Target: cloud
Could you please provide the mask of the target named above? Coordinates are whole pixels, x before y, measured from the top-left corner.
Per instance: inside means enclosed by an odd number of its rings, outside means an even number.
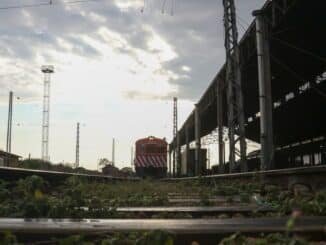
[[[168,0],[162,15],[162,7],[164,0],[146,0],[146,6],[142,12],[144,0],[125,0],[103,1],[68,5],[59,0],[55,0],[56,4],[52,6],[4,11],[0,11],[0,104],[7,105],[8,91],[13,90],[15,94],[22,97],[22,102],[35,103],[39,107],[32,109],[28,106],[17,115],[25,115],[24,120],[36,124],[41,122],[41,110],[43,87],[43,76],[39,68],[45,64],[54,65],[56,71],[52,78],[51,99],[51,118],[53,125],[53,149],[58,148],[55,159],[72,158],[74,154],[69,150],[74,144],[73,140],[74,134],[71,121],[76,120],[92,121],[84,130],[90,132],[83,136],[92,148],[86,151],[87,159],[94,162],[98,155],[93,149],[101,149],[99,153],[104,155],[107,150],[106,142],[108,135],[120,134],[127,138],[130,133],[124,128],[133,128],[133,137],[141,137],[150,133],[165,136],[169,135],[170,129],[166,127],[162,130],[161,123],[170,125],[171,98],[175,96],[179,98],[181,111],[179,119],[184,120],[192,108],[225,61],[222,1],[210,0],[201,1],[195,0],[176,0],[176,5],[172,16],[170,7],[172,0]],[[17,135],[17,149],[24,154],[31,152],[35,155],[39,154],[38,139],[34,134],[40,134],[40,128],[31,130],[23,129]],[[243,20],[250,22],[251,11],[261,5],[265,0],[237,1],[237,10]],[[22,0],[2,0],[0,6],[22,4]],[[139,117],[145,109],[152,121]],[[65,142],[64,150],[61,145],[62,137],[72,137]],[[182,110],[182,105],[187,101],[186,109]],[[26,148],[26,139],[31,142]],[[37,0],[25,0],[30,3]],[[134,120],[128,120],[131,114]],[[0,110],[6,111],[4,105]]]
[[[0,63],[5,63],[2,57],[23,61],[29,60],[25,70],[38,70],[39,61],[58,62],[52,54],[56,52],[66,53],[80,56],[90,59],[98,59],[103,55],[103,51],[88,42],[84,37],[86,36],[90,39],[99,38],[103,45],[110,45],[122,55],[130,55],[137,59],[139,64],[147,68],[152,66],[154,70],[165,70],[165,74],[175,74],[167,78],[172,88],[177,88],[178,97],[194,100],[200,96],[224,61],[222,10],[222,5],[213,0],[203,2],[194,0],[177,1],[173,16],[161,14],[163,1],[147,1],[143,14],[140,12],[145,2],[138,0],[118,0],[98,3],[68,5],[63,3],[48,7],[1,12],[2,18],[6,18],[6,23],[1,25],[0,54],[1,54]],[[249,3],[237,1],[238,13],[246,20],[254,6],[259,6],[263,1],[256,0]],[[31,75],[25,75],[26,80],[33,84],[36,72]],[[171,1],[166,1],[166,14],[171,6]],[[13,77],[2,73],[6,82]],[[151,63],[160,63],[161,68]],[[15,80],[20,79],[16,75]]]
[[[189,66],[185,66],[185,65],[181,67],[182,71],[189,72],[191,71],[191,68]]]
[[[125,92],[124,91],[124,96],[129,99],[134,100],[172,100],[172,98],[176,95],[172,93],[168,94],[162,94],[156,93],[158,94],[147,92],[138,91],[134,90],[130,90]]]

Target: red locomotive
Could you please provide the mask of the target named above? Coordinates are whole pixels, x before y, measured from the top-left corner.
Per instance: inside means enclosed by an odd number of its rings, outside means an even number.
[[[140,139],[136,141],[136,152],[134,162],[136,172],[138,176],[143,177],[156,177],[161,178],[166,176],[167,170],[167,143],[165,138],[161,139],[153,136],[150,136],[147,138]]]

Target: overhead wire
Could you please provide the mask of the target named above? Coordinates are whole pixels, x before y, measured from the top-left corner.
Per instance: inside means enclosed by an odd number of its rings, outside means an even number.
[[[39,7],[52,5],[52,3],[48,2],[46,3],[41,3],[29,4],[15,5],[0,7],[0,10],[4,10],[19,9],[28,8]]]
[[[239,18],[237,22],[238,26],[240,26],[245,33],[246,31],[246,29],[239,20]]]
[[[68,5],[72,4],[76,4],[92,2],[98,2],[103,0],[71,0],[65,1],[55,2],[52,0],[48,1],[50,2],[46,2],[31,4],[27,4],[15,5],[0,7],[0,11],[7,10],[21,9],[28,8],[34,8],[46,6],[50,6],[57,5],[60,3],[66,4]]]
[[[237,10],[236,9],[237,13],[236,15],[238,26],[239,24],[240,28],[241,26],[245,33],[246,29],[251,25],[244,19],[246,18],[242,18],[239,13],[241,11],[238,11],[238,6],[236,6]]]
[[[247,27],[247,29],[250,25],[247,21],[238,14],[237,15],[238,20],[242,21]]]

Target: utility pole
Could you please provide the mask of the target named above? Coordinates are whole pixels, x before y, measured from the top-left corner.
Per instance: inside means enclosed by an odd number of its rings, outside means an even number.
[[[133,158],[135,157],[133,157],[134,151],[132,145],[131,148],[131,168],[134,164]]]
[[[168,145],[168,154],[169,168],[169,172],[168,170],[169,174],[169,176],[170,178],[172,173],[171,164],[171,147],[172,149],[171,145]]]
[[[241,170],[242,172],[247,171],[246,156],[245,122],[244,118],[243,99],[241,81],[241,74],[238,41],[238,35],[236,21],[236,13],[234,0],[223,0],[224,12],[225,43],[226,53],[226,73],[227,93],[228,115],[229,145],[230,149],[229,162],[229,171],[232,172],[235,166],[236,160],[236,156],[240,156]],[[238,142],[240,145],[240,150],[235,149]]]
[[[112,143],[112,166],[115,166],[115,138],[113,138]]]
[[[177,99],[175,96],[173,99],[173,143],[174,141],[173,150],[173,172],[172,174],[174,178],[176,175],[176,163],[178,163],[177,158],[178,158],[177,153],[178,155],[178,120],[177,103]]]
[[[43,114],[42,135],[42,160],[44,161],[48,161],[50,160],[49,153],[49,129],[50,123],[49,125],[50,104],[50,82],[51,74],[54,73],[54,67],[49,65],[41,66],[41,70],[44,75],[44,84],[43,105]]]
[[[256,33],[257,47],[258,69],[259,98],[260,110],[260,127],[261,149],[261,170],[268,170],[273,169],[274,152],[273,135],[273,127],[272,112],[273,108],[272,101],[271,76],[270,54],[268,36],[268,27],[266,23],[265,17],[262,11],[257,10],[252,13],[256,18]]]
[[[76,141],[76,153],[75,168],[78,168],[79,166],[79,157],[80,141],[80,124],[78,121],[77,126]]]
[[[9,99],[8,116],[7,134],[7,140],[6,151],[10,153],[11,153],[11,147],[12,129],[12,122],[13,104],[13,93],[11,90],[9,93]]]

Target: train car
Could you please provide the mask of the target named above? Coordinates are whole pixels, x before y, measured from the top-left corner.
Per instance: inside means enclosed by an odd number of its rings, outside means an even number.
[[[142,177],[147,177],[162,178],[166,176],[167,172],[167,147],[168,145],[165,139],[161,139],[153,136],[149,136],[149,137],[137,140],[135,146],[135,157],[134,161],[135,169],[137,176]]]

